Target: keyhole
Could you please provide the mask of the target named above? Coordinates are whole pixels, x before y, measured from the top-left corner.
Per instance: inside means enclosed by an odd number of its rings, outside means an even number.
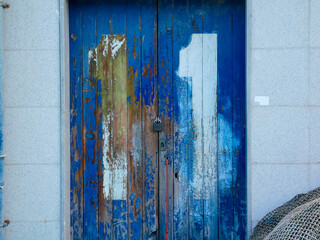
[[[161,142],[161,148],[164,148],[164,142]]]

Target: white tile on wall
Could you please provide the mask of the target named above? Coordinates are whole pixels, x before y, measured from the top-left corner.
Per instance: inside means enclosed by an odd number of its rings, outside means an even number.
[[[9,226],[5,228],[3,232],[4,236],[4,239],[8,239],[8,240],[12,239],[17,240],[41,240],[39,239],[46,240],[55,240],[60,239],[60,222],[55,222],[40,221],[36,222],[11,222]]]
[[[310,162],[313,163],[320,163],[320,107],[310,107],[309,110],[309,118],[310,138]],[[319,171],[319,175],[320,177],[320,173]]]
[[[16,68],[12,64],[8,64],[8,61],[12,61],[16,62],[16,59],[12,59],[10,60],[10,54],[7,54],[7,51],[4,51],[3,57],[4,61],[3,74],[4,78],[3,79],[3,104],[5,105],[9,105],[18,104],[20,101],[21,96],[20,93],[20,80],[22,73],[20,69]],[[13,76],[19,73],[19,77],[15,77]]]
[[[8,219],[11,221],[59,221],[60,217],[60,207],[59,209],[60,201],[60,165],[5,165],[4,169],[5,181],[5,186],[3,202],[4,210],[4,219]]]
[[[5,35],[4,36],[4,49],[20,49],[24,50],[29,49],[59,49],[59,20],[58,1],[52,1],[34,0],[26,1],[12,0],[7,2],[10,4],[10,8],[4,12],[5,21],[4,28]]]
[[[297,47],[308,47],[308,26],[309,22],[308,18],[309,8],[309,1],[303,0],[253,0],[252,3],[252,21],[251,25],[252,27],[251,31],[252,35],[252,48],[258,48]]]
[[[305,107],[272,107],[256,106],[251,108],[250,117],[251,115],[251,143],[247,144],[251,147],[251,163],[308,163],[309,159],[308,150],[309,152],[308,135],[308,109]],[[253,190],[251,194],[256,194]]]
[[[313,105],[317,105],[320,106],[320,49],[310,49],[310,83],[309,90],[310,88],[309,99],[309,104]],[[320,29],[320,24],[319,27]],[[320,40],[320,35],[319,38]]]
[[[49,164],[47,163],[54,164],[60,163],[60,115],[59,108],[5,108],[4,113],[4,151],[7,155],[6,162],[8,164]]]
[[[310,164],[309,167],[310,183],[310,190],[313,190],[320,187],[320,176],[319,178],[320,172],[320,164]]]
[[[309,191],[308,164],[298,164],[300,165],[292,164],[252,164],[252,192],[254,193],[252,197],[252,221],[260,221],[266,214],[280,206],[291,199],[299,193],[303,193]]]
[[[310,0],[311,4],[310,9],[310,46],[312,47],[316,47],[320,48],[320,6],[320,1],[318,0]]]
[[[35,50],[19,51],[11,50],[9,51],[5,51],[4,56],[5,61],[4,66],[4,103],[5,107],[29,107],[46,106],[53,107],[51,106],[59,107],[60,78],[58,69],[59,69],[59,50],[49,50],[43,51]]]
[[[254,49],[250,52],[252,53],[251,78],[251,95],[253,99],[256,96],[269,96],[269,105],[304,105],[308,103],[308,49]],[[255,104],[254,99],[250,100]]]

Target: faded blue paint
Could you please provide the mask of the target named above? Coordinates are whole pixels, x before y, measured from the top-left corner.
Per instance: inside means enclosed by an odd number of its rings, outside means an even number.
[[[83,105],[83,110],[84,132],[85,134],[83,146],[84,154],[83,158],[84,160],[83,178],[84,198],[84,211],[83,215],[84,219],[84,239],[96,239],[98,236],[98,191],[98,156],[97,145],[98,137],[97,132],[98,128],[96,116],[95,112],[98,108],[98,101],[96,93],[98,90],[98,79],[96,78],[96,74],[90,66],[92,64],[89,60],[89,51],[96,48],[98,41],[95,29],[95,25],[91,24],[95,21],[97,8],[95,4],[86,4],[85,7],[86,11],[82,11],[82,29],[83,33],[82,40],[82,48],[83,50],[82,55],[83,59],[82,63],[83,67],[83,96],[84,100]]]
[[[172,176],[174,172],[173,168],[174,164],[174,159],[173,150],[174,146],[173,125],[173,79],[174,71],[172,65],[172,60],[173,38],[172,32],[173,28],[172,17],[173,2],[170,0],[158,1],[158,85],[159,83],[158,92],[159,114],[165,127],[163,131],[158,136],[166,140],[166,147],[165,151],[160,151],[159,154],[159,214],[159,228],[158,232],[159,239],[164,239],[166,230],[166,177],[167,179],[165,158],[170,159],[168,168],[170,185],[168,191],[169,202],[168,203],[169,212],[168,235],[168,239],[173,239],[173,230],[174,228],[172,219],[174,218],[174,212],[175,210],[173,200],[173,178]]]
[[[127,207],[126,200],[113,200],[113,232],[114,230],[113,238],[116,239],[127,239],[127,228],[128,230],[126,211]]]
[[[158,28],[155,24],[157,20],[157,1],[117,3],[107,3],[101,0],[98,6],[86,3],[82,8],[71,0],[70,15],[70,32],[76,35],[78,39],[70,41],[71,91],[71,129],[80,131],[71,141],[73,145],[71,155],[72,164],[71,181],[71,221],[74,239],[93,238],[138,239],[157,238],[164,239],[166,219],[165,204],[165,164],[163,160],[165,156],[170,158],[169,225],[169,239],[245,239],[246,216],[245,127],[245,88],[244,9],[245,5],[243,0],[227,0],[220,4],[213,0],[205,0],[200,3],[196,0],[184,1],[163,0],[158,2]],[[127,200],[106,200],[105,212],[112,220],[101,222],[97,208],[99,203],[98,188],[99,176],[91,178],[98,169],[100,148],[94,153],[96,137],[101,135],[101,124],[97,124],[92,110],[101,103],[100,95],[94,95],[101,87],[98,79],[94,80],[96,85],[88,85],[87,60],[88,48],[92,49],[96,47],[101,36],[111,34],[127,34],[128,66],[128,75],[134,74],[134,95],[127,95],[127,106],[141,106],[141,118],[138,123],[142,129],[140,135],[142,143],[140,159],[134,160],[134,164],[140,164],[141,179],[131,179],[132,169],[128,169],[128,185],[139,184],[140,191],[127,189]],[[176,73],[179,67],[179,51],[189,45],[193,33],[216,33],[218,37],[218,81],[217,85],[218,165],[218,199],[194,199],[193,192],[195,149],[194,142],[195,137],[194,119],[192,105],[192,77],[179,77]],[[155,117],[157,104],[159,102],[159,114],[168,126],[172,126],[172,132],[168,131],[165,135],[169,150],[164,153],[159,153],[159,174],[154,164],[157,160],[150,144],[142,136],[154,134],[145,126]],[[86,157],[86,161],[92,161],[91,169],[84,169],[83,186],[74,181],[78,178],[75,174],[83,168],[79,156]],[[91,132],[85,134],[85,143],[81,137],[81,126],[97,132],[97,136]],[[154,36],[158,30],[158,42]],[[161,183],[157,187],[158,175]],[[81,76],[86,84],[82,86]],[[84,100],[90,94],[90,101]],[[84,202],[77,196],[84,196]],[[81,151],[86,148],[86,155]],[[156,69],[159,75],[157,82]],[[83,91],[84,99],[80,99]]]
[[[82,130],[83,118],[82,107],[81,107],[83,98],[82,95],[82,22],[81,10],[82,6],[79,2],[72,0],[70,3],[69,22],[71,31],[69,36],[70,42],[70,110],[71,108],[70,117],[70,133],[71,149],[70,156],[71,160],[70,187],[70,213],[71,217],[70,221],[71,227],[71,238],[76,239],[83,239],[83,168],[82,157],[83,153],[82,136]]]
[[[128,108],[132,108],[136,109],[140,112],[135,115],[129,117],[134,117],[141,114],[141,64],[142,66],[140,47],[141,49],[141,41],[142,35],[140,29],[141,24],[140,11],[140,5],[139,0],[133,0],[126,6],[126,26],[129,31],[127,31],[128,73],[129,77],[129,81],[133,81],[134,87],[133,91],[135,96],[127,96],[130,100],[128,103]],[[142,189],[136,190],[133,193],[132,186],[135,187],[140,184],[139,175],[135,171],[140,169],[143,159],[141,156],[141,141],[138,141],[138,146],[131,147],[134,149],[129,149],[129,153],[133,156],[134,169],[130,169],[129,174],[129,187],[128,193],[129,197],[129,218],[128,231],[130,239],[135,240],[139,240],[143,235],[143,193]],[[132,121],[139,124],[141,133],[141,119],[138,117]],[[141,138],[139,131],[138,133],[132,134],[131,139]],[[135,125],[128,128],[134,130]],[[132,179],[130,176],[133,175],[137,175]]]
[[[130,229],[132,230],[132,234],[130,234],[130,239],[132,239],[136,240],[140,239],[142,231],[142,227],[141,222],[142,222],[141,215],[136,215],[135,217],[133,211],[130,211],[129,215],[130,221]],[[140,198],[135,196],[136,195],[132,192],[130,196],[130,199],[131,209],[140,209]]]
[[[143,176],[144,192],[143,207],[144,211],[143,222],[143,234],[142,238],[150,239],[156,239],[158,226],[157,206],[158,180],[157,158],[156,158],[158,147],[157,134],[153,133],[151,128],[152,124],[152,120],[157,116],[157,101],[156,97],[157,89],[157,78],[156,74],[157,68],[157,51],[156,47],[157,25],[157,0],[149,0],[141,4],[141,32],[142,36],[141,45],[142,74],[141,79],[142,122],[143,132],[142,130],[143,138]]]
[[[233,110],[233,131],[234,137],[237,141],[233,143],[233,174],[237,175],[233,178],[234,196],[234,239],[245,239],[247,230],[246,224],[247,220],[247,202],[246,195],[247,197],[246,186],[247,181],[246,164],[246,88],[245,77],[246,73],[245,71],[246,67],[245,60],[245,47],[238,47],[241,46],[245,46],[245,38],[246,26],[245,22],[246,16],[245,5],[243,0],[233,0],[233,38],[238,40],[233,42],[233,101],[234,105]]]
[[[146,189],[144,194],[145,204],[144,208],[146,213],[145,220],[147,228],[145,231],[147,231],[147,235],[151,235],[157,229],[156,224],[156,201],[155,197],[156,191],[155,184],[156,180],[155,178],[156,174],[155,170],[152,166],[152,157],[147,155],[147,153],[145,153],[145,161],[146,159],[145,168],[145,178],[144,185],[145,189]],[[153,238],[156,236],[150,236]]]

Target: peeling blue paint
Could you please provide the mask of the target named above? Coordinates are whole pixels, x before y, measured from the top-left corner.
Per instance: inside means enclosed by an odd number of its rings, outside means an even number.
[[[212,0],[205,0],[200,3],[194,0],[189,1],[187,5],[181,0],[162,0],[158,3],[154,0],[150,0],[143,3],[139,1],[122,4],[98,1],[97,5],[85,2],[82,7],[72,1],[70,11],[70,31],[78,37],[70,42],[71,90],[71,129],[73,133],[71,158],[72,162],[71,185],[71,220],[73,239],[81,239],[85,238],[150,239],[163,238],[166,224],[165,173],[165,157],[170,158],[169,171],[169,239],[244,239],[246,214],[245,185],[245,132],[244,49],[244,22],[237,20],[244,19],[244,1],[238,0],[217,4]],[[135,113],[128,112],[127,116],[134,118],[133,123],[128,123],[128,128],[138,132],[127,141],[129,145],[127,153],[128,164],[127,199],[99,199],[100,182],[103,177],[96,174],[102,149],[102,145],[94,150],[98,137],[102,135],[101,124],[94,119],[94,107],[101,108],[101,94],[95,95],[96,91],[101,92],[101,82],[94,78],[95,86],[88,82],[88,66],[86,62],[88,50],[96,47],[101,36],[107,35],[126,34],[128,59],[127,58],[128,75],[134,86],[125,99],[128,108],[134,108]],[[215,117],[217,125],[217,152],[215,156],[218,170],[217,181],[211,184],[220,190],[215,197],[205,197],[204,186],[193,186],[200,173],[194,166],[198,162],[196,139],[201,139],[192,103],[193,99],[192,76],[182,77],[177,74],[179,67],[179,52],[190,45],[193,34],[216,33],[218,45],[217,107]],[[164,132],[158,135],[166,139],[168,149],[163,153],[157,151],[157,133],[153,133],[150,124],[158,113],[158,103],[160,116],[164,123]],[[85,162],[90,162],[90,169],[86,169]],[[101,220],[107,215],[108,219]]]

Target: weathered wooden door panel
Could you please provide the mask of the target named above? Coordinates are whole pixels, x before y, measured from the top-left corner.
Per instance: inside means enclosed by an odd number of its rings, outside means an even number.
[[[70,7],[71,124],[71,235],[73,239],[164,239],[166,235],[170,239],[244,239],[246,218],[245,187],[245,83],[244,0],[171,1],[167,0],[131,1],[78,1],[72,0]],[[160,115],[164,131],[157,133],[152,131],[153,120]],[[165,144],[159,149],[158,142]]]
[[[170,169],[172,173],[169,177],[173,182],[173,187],[169,189],[169,210],[169,235],[171,239],[230,239],[245,238],[246,207],[245,198],[245,88],[245,27],[244,22],[245,16],[244,1],[219,1],[215,0],[195,1],[176,1],[159,1],[159,40],[159,101],[160,113],[168,125],[163,134],[168,141],[168,150],[160,153],[160,191],[164,191],[165,182],[164,159],[167,155],[170,159]],[[166,222],[165,201],[165,196],[163,193],[160,197],[160,226],[165,226]],[[165,228],[160,229],[161,239],[165,234]]]
[[[98,1],[92,2],[71,2],[70,13],[70,31],[72,38],[70,42],[71,72],[71,97],[72,119],[71,124],[72,140],[71,212],[72,236],[76,239],[125,239],[156,238],[158,226],[157,210],[158,206],[158,162],[157,158],[158,144],[158,135],[152,132],[151,125],[157,114],[157,87],[156,74],[157,70],[156,25],[156,1],[141,5],[139,2],[119,3]]]

